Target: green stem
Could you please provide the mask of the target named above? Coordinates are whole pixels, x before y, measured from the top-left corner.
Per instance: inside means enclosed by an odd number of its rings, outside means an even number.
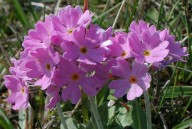
[[[148,92],[147,91],[145,92],[144,93],[145,102],[146,112],[147,125],[147,129],[152,129],[152,126],[151,115],[150,102]]]
[[[67,125],[65,121],[66,121],[63,115],[62,110],[59,102],[57,105],[58,113],[61,119],[62,124],[64,128],[64,129],[68,129]]]
[[[95,98],[91,96],[89,96],[90,105],[91,107],[91,111],[93,114],[95,120],[96,122],[96,126],[97,124],[98,129],[103,129],[103,128],[100,117],[98,111],[97,106],[95,100]]]

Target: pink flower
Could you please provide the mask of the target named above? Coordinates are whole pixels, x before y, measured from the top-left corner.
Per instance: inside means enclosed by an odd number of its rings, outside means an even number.
[[[9,89],[11,92],[11,94],[7,99],[8,102],[13,104],[13,107],[11,107],[15,110],[21,109],[25,109],[27,108],[29,104],[28,99],[29,98],[28,89],[23,80],[19,78],[18,78],[14,75],[5,75],[4,78],[4,83],[8,90]]]
[[[169,30],[165,29],[165,30],[159,32],[161,42],[162,41],[168,41],[169,43],[168,47],[166,48],[169,49],[169,55],[167,55],[173,58],[173,60],[182,60],[182,57],[189,55],[187,53],[187,49],[186,47],[182,47],[180,42],[176,41],[175,42],[175,37],[174,35],[170,35]]]
[[[107,58],[105,57],[107,52],[106,46],[102,47],[103,39],[100,41],[100,39],[95,38],[91,38],[88,36],[86,36],[91,34],[96,36],[97,38],[97,34],[96,33],[91,31],[90,34],[88,29],[86,32],[86,29],[82,27],[77,31],[76,29],[73,33],[74,37],[74,41],[71,43],[64,43],[61,45],[65,52],[64,53],[64,58],[68,59],[69,60],[76,60],[79,62],[80,62],[92,65],[97,65],[95,64],[103,61]]]
[[[49,16],[47,18],[46,16],[45,22],[40,21],[39,20],[35,26],[35,29],[29,30],[28,36],[25,36],[25,39],[22,45],[25,48],[31,47],[30,48],[36,47],[49,48],[50,44],[52,43],[56,43],[61,42],[61,40],[57,35],[56,30],[55,32],[54,27],[52,21]],[[57,41],[56,39],[57,37]]]
[[[119,59],[126,59],[130,57],[131,57],[130,50],[129,41],[128,34],[126,33],[118,33],[114,36],[116,37],[112,37],[109,39],[113,42],[112,44],[107,47],[109,47],[111,52],[110,53],[111,56]]]
[[[140,42],[142,40],[142,36],[143,32],[147,30],[150,34],[154,34],[152,33],[156,32],[156,27],[153,25],[150,26],[150,24],[145,22],[146,21],[141,20],[137,23],[138,22],[134,21],[131,23],[129,28],[130,32],[132,32],[138,35]]]
[[[54,107],[55,107],[55,106],[61,99],[60,93],[59,93],[61,88],[62,87],[60,87],[56,85],[53,84],[51,85],[46,89],[46,93],[49,98],[50,98],[49,101],[46,105],[46,107],[50,109]]]
[[[55,29],[57,32],[59,36],[63,38],[63,40],[71,41],[72,40],[73,32],[78,29],[78,28],[82,26],[85,27],[91,22],[91,17],[94,15],[90,13],[89,10],[87,10],[83,13],[81,8],[79,7],[81,6],[76,6],[75,8],[69,5],[62,10],[58,12],[58,16],[54,16],[54,14],[52,17]]]
[[[144,31],[142,34],[142,41],[140,41],[138,35],[137,35],[134,33],[130,34],[129,41],[131,49],[131,54],[135,59],[137,61],[140,63],[145,63],[143,62],[149,63],[153,63],[163,61],[166,56],[168,55],[169,51],[167,48],[167,47],[169,43],[168,41],[160,41],[159,34],[156,32],[152,34],[148,31]]]
[[[58,67],[59,68],[55,73],[55,77],[56,77],[54,81],[55,83],[63,86],[62,91],[62,97],[63,101],[71,100],[72,103],[75,104],[78,102],[81,97],[81,90],[87,94],[88,95],[95,96],[97,92],[96,87],[101,87],[98,85],[101,85],[96,77],[92,76],[87,76],[88,72],[87,74],[82,68],[77,66],[79,65],[75,62],[68,61],[65,59],[61,59],[59,64]]]
[[[147,90],[150,86],[151,77],[150,76],[147,72],[147,68],[144,64],[140,64],[134,61],[130,67],[129,63],[124,60],[118,60],[117,65],[112,67],[112,73],[115,77],[116,76],[120,78],[118,80],[114,80],[109,84],[109,88],[114,89],[115,89],[115,91],[114,96],[118,98],[119,98],[127,94],[127,98],[128,100],[132,100],[136,98],[137,97],[141,96],[143,92]]]
[[[26,74],[29,78],[34,78],[38,79],[35,84],[41,86],[43,90],[47,88],[51,83],[51,80],[53,77],[56,65],[59,63],[60,59],[60,57],[57,52],[55,53],[48,49],[41,48],[37,48],[37,49],[29,54],[33,57],[34,57],[34,60],[30,60],[25,63],[25,67],[29,69]]]

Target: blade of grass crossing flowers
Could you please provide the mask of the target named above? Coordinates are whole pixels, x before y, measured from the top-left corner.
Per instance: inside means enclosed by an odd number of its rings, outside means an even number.
[[[123,0],[119,10],[118,11],[118,12],[115,19],[113,24],[112,27],[114,29],[119,18],[121,10],[122,10],[122,8],[124,5],[126,1],[127,0]]]

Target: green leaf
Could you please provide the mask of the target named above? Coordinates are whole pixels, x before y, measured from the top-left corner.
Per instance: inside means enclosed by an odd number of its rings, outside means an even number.
[[[133,122],[132,127],[135,129],[147,129],[146,115],[144,111],[138,103],[137,100],[133,100],[135,101],[131,101],[133,102],[131,103],[133,107],[132,116]]]
[[[66,121],[67,127],[70,129],[78,129],[78,125],[76,121],[72,118],[67,118]],[[62,125],[62,127],[63,127],[63,126]]]
[[[109,108],[106,101],[105,104],[104,102],[101,106],[100,105],[98,109],[102,123],[104,128],[107,129],[124,129],[126,127],[131,126],[133,122],[132,117],[132,107],[128,106],[130,107],[130,110],[129,111],[117,102],[116,103],[114,106],[110,107]]]
[[[185,129],[191,127],[192,127],[192,119],[189,119],[189,120],[182,122],[179,124],[173,127],[173,129]]]
[[[107,15],[112,11],[119,7],[121,4],[121,2],[120,2],[105,12],[101,14],[95,18],[93,19],[93,23],[94,23],[99,19]]]
[[[117,121],[121,123],[120,124],[124,127],[131,126],[133,122],[132,117],[132,106],[129,106],[130,110],[128,112],[126,108],[122,107],[119,108],[119,112],[116,118],[116,120],[119,120]]]
[[[20,20],[24,27],[28,28],[27,29],[31,28],[31,26],[27,19],[26,18],[26,17],[19,2],[18,0],[12,0],[13,3],[16,10],[16,12],[18,15],[19,20]]]
[[[101,90],[97,95],[97,103],[98,101],[97,105],[99,106],[103,104],[107,99],[109,93],[109,89],[108,86],[104,86]]]
[[[157,9],[153,8],[149,10],[148,11],[146,15],[148,17],[156,22],[158,22],[159,11]]]
[[[6,123],[5,118],[4,120],[1,116],[0,118],[0,127],[3,127],[5,129],[12,129],[14,128],[10,128],[8,124]]]
[[[6,129],[14,129],[13,125],[12,124],[9,119],[4,112],[0,109],[0,125]]]
[[[52,3],[50,2],[56,2],[56,0],[30,0],[33,2],[43,2],[50,3],[48,2]]]
[[[176,87],[172,86],[168,86],[164,91],[163,94],[164,92],[165,98],[171,98],[172,97],[172,93],[173,89],[174,91],[173,97],[177,97],[181,96],[185,97],[188,96],[192,96],[192,86],[174,86]]]
[[[87,108],[88,106],[88,99],[86,95],[84,94],[82,94],[82,102],[81,106],[83,119],[83,123],[86,124],[88,123],[89,119],[89,109]]]

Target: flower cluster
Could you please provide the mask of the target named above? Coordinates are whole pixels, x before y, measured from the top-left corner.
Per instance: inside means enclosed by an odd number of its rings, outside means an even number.
[[[29,103],[29,87],[40,86],[42,90],[44,90],[49,100],[46,107],[52,108],[61,100],[65,101],[70,100],[74,105],[80,100],[82,92],[90,96],[95,96],[104,85],[110,81],[109,88],[114,89],[115,90],[114,95],[118,98],[127,94],[127,99],[132,100],[139,96],[150,87],[151,78],[148,72],[149,66],[161,67],[173,61],[182,60],[182,57],[187,55],[185,47],[181,47],[180,43],[176,41],[174,36],[169,34],[169,31],[166,29],[162,31],[156,30],[155,26],[151,26],[143,21],[139,21],[139,24],[134,21],[130,24],[129,33],[119,32],[113,33],[112,28],[104,29],[99,26],[92,23],[92,18],[93,14],[89,11],[82,12],[81,8],[78,6],[74,7],[68,6],[54,15],[49,15],[44,22],[40,21],[35,25],[35,29],[29,30],[28,35],[25,36],[23,44],[24,50],[20,55],[20,59],[17,60],[13,59],[12,62],[14,66],[10,68],[10,73],[13,75],[5,75],[4,78],[5,79],[4,83],[11,93],[7,101],[13,104],[13,109],[24,109],[28,107]]]

